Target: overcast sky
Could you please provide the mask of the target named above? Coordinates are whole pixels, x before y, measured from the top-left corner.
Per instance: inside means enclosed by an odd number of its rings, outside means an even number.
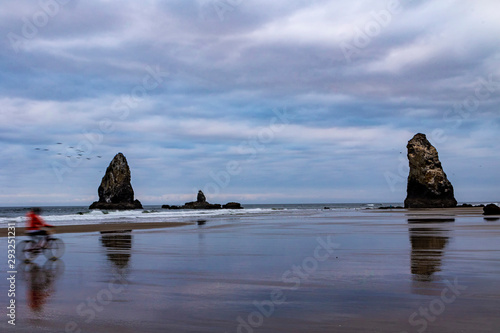
[[[101,1],[61,0],[25,1],[5,0],[0,9],[0,205],[87,205],[97,199],[97,189],[107,166],[115,154],[122,151],[130,165],[135,196],[145,204],[176,204],[194,200],[198,189],[203,189],[209,202],[277,203],[324,202],[402,202],[406,195],[407,162],[405,145],[417,132],[425,133],[436,149],[459,202],[498,201],[500,180],[500,42],[500,4],[497,0],[461,1],[402,1],[242,0]]]

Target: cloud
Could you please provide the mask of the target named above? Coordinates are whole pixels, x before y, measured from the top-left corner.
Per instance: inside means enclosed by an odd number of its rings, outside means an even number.
[[[70,1],[38,27],[35,36],[23,36],[23,26],[45,10],[37,3],[9,2],[0,15],[4,23],[0,31],[0,129],[2,205],[24,204],[22,194],[46,204],[82,202],[93,196],[110,159],[120,150],[127,156],[132,167],[134,189],[155,204],[167,199],[182,202],[193,190],[215,181],[211,175],[223,171],[230,160],[239,162],[243,170],[215,195],[214,201],[235,196],[244,201],[403,201],[405,194],[405,176],[398,171],[407,141],[417,132],[425,132],[438,149],[446,169],[460,187],[458,200],[485,200],[496,195],[498,138],[500,90],[499,48],[495,38],[500,29],[495,14],[500,8],[495,0],[470,3],[415,1],[402,4],[385,23],[379,19],[390,7],[388,2],[361,1],[346,3],[322,0],[308,1],[242,1],[218,13],[212,1],[141,1]],[[355,43],[353,38],[378,22],[380,26],[355,53],[349,62],[341,48],[343,42]],[[152,68],[165,74],[157,88],[140,91]],[[24,45],[17,52],[8,37],[9,32],[21,36]],[[404,180],[391,187],[384,178],[389,172]],[[280,121],[275,110],[285,110],[290,117]],[[271,131],[275,117],[282,126],[280,131]],[[54,165],[67,169],[61,180]],[[117,102],[128,100],[128,106],[117,110]],[[84,151],[81,157],[74,154],[76,147]]]

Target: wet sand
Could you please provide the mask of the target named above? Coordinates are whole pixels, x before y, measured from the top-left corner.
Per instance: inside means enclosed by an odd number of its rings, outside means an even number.
[[[176,227],[190,225],[195,223],[183,222],[146,222],[144,223],[120,223],[98,224],[76,225],[68,225],[56,226],[52,229],[54,233],[64,234],[65,233],[75,233],[98,232],[102,232],[126,230],[154,229]],[[0,228],[0,237],[7,237],[7,228]],[[25,228],[23,227],[17,227],[16,230],[17,234],[22,235],[24,234]]]
[[[66,252],[60,261],[52,262],[40,257],[31,265],[18,265],[17,290],[17,324],[15,328],[2,321],[0,327],[1,332],[211,332],[496,332],[500,330],[500,220],[485,219],[476,207],[439,210],[371,210],[351,212],[321,211],[298,214],[209,218],[204,225],[190,224],[171,229],[136,229],[131,232],[101,234],[93,232],[60,234],[66,245]],[[7,290],[6,281],[0,281],[0,290]],[[0,246],[6,249],[5,238],[1,238]],[[119,230],[132,228],[120,225]]]

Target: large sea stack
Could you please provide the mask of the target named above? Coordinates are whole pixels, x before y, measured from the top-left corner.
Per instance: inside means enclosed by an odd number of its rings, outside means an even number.
[[[405,201],[405,208],[440,208],[455,207],[457,203],[452,185],[444,172],[439,159],[437,150],[430,143],[424,134],[418,133],[407,144],[409,164],[410,168],[407,189],[407,197]]]
[[[106,209],[119,210],[142,209],[142,205],[139,200],[134,200],[134,192],[131,185],[131,175],[129,166],[125,157],[122,153],[118,153],[113,159],[108,167],[100,185],[98,189],[99,201],[93,203],[88,209]]]

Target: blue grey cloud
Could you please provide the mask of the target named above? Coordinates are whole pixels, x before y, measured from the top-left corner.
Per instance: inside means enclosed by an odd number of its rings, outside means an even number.
[[[197,188],[208,189],[213,201],[232,199],[248,202],[292,202],[403,201],[407,168],[405,145],[415,132],[424,132],[438,149],[444,168],[455,187],[458,201],[498,200],[498,171],[500,79],[498,35],[500,28],[496,15],[500,7],[496,1],[467,2],[399,1],[263,1],[257,0],[141,1],[103,1],[49,0],[40,2],[23,1],[7,2],[0,13],[0,121],[1,180],[0,205],[46,204],[87,204],[96,198],[96,189],[107,165],[116,152],[122,151],[130,162],[137,197],[145,203],[184,202]],[[228,178],[228,165],[239,167]]]

